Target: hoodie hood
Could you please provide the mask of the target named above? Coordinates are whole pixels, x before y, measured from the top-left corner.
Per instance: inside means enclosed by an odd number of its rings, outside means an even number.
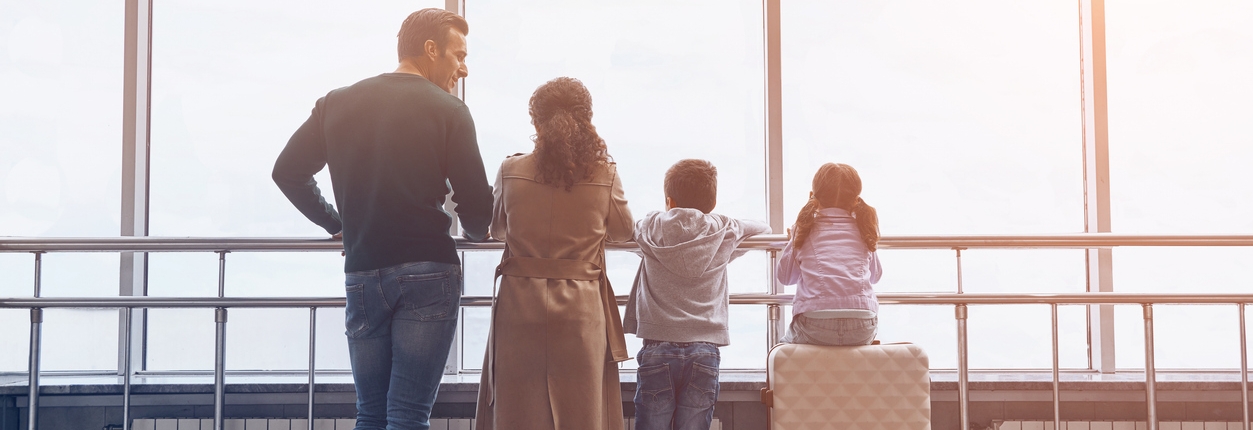
[[[642,253],[660,263],[669,271],[679,276],[689,278],[697,278],[709,271],[721,268],[729,259],[724,254],[733,252],[738,234],[724,217],[719,215],[705,214],[698,210],[686,208],[675,208],[664,212],[652,212],[638,222],[636,240]]]

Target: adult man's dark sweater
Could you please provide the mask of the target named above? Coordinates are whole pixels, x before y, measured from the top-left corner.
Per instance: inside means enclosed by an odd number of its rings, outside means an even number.
[[[294,133],[275,163],[272,178],[290,201],[308,218],[331,234],[342,232],[346,255],[345,272],[385,268],[403,263],[426,261],[459,264],[454,241],[449,233],[452,218],[442,209],[451,184],[456,209],[467,239],[483,240],[491,219],[492,196],[478,148],[473,120],[464,103],[421,76],[403,73],[387,73],[332,91],[317,101],[309,119]],[[321,194],[312,175],[329,166],[336,204],[331,206]]]

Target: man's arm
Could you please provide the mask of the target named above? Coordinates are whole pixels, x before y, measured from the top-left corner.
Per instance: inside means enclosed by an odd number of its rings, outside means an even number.
[[[462,111],[452,123],[448,137],[445,170],[449,183],[454,191],[452,198],[466,239],[473,241],[485,241],[492,216],[493,204],[492,188],[487,182],[486,175],[478,145],[473,120],[466,106],[461,106]]]
[[[276,161],[271,176],[279,188],[294,206],[311,221],[325,229],[328,234],[338,234],[343,230],[340,215],[330,203],[325,200],[313,177],[318,172],[326,165],[325,139],[322,133],[321,120],[322,105],[325,99],[319,99],[310,117],[293,135]]]

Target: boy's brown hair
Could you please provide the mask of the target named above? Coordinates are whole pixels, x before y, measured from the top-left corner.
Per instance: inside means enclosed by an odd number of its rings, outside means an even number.
[[[695,159],[685,159],[677,162],[667,171],[664,180],[664,194],[670,199],[675,207],[696,209],[706,214],[710,213],[716,205],[717,187],[717,169],[713,164],[705,160]]]

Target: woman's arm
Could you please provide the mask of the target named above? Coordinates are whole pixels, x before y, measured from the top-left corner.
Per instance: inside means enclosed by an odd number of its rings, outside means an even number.
[[[624,242],[633,239],[634,227],[634,222],[626,200],[623,187],[616,169],[616,165],[610,164],[613,177],[610,204],[606,228],[606,242]]]
[[[504,165],[502,163],[495,181],[493,189],[493,216],[489,231],[492,238],[503,242],[506,238],[507,226],[507,222],[506,213],[504,205],[503,182],[503,171]]]

